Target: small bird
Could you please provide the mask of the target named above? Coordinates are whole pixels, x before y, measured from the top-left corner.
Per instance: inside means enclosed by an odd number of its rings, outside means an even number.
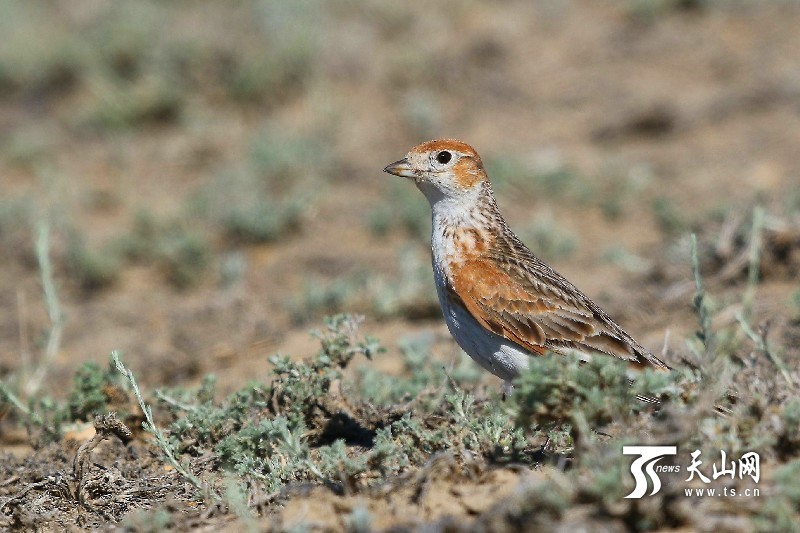
[[[563,354],[572,352],[584,357],[599,354],[614,356],[639,369],[649,367],[666,371],[669,367],[631,337],[598,306],[565,278],[533,254],[509,228],[498,208],[491,185],[479,155],[470,145],[458,140],[445,139],[425,142],[411,149],[404,158],[387,166],[385,172],[412,180],[429,201],[432,211],[432,263],[438,298],[448,329],[460,347],[480,365],[503,380],[504,396],[512,391],[511,381],[528,368],[530,358],[548,353]]]

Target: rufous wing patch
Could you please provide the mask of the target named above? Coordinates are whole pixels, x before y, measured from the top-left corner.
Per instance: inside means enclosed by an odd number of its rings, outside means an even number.
[[[486,260],[472,260],[452,266],[452,297],[458,300],[455,302],[465,308],[476,321],[488,330],[509,340],[536,354],[543,354],[547,349],[544,344],[545,334],[541,327],[525,313],[514,312],[503,302],[516,302],[512,295],[519,294],[519,289],[508,274],[492,267]],[[530,300],[523,305],[538,307],[544,304]]]
[[[483,327],[521,346],[534,354],[542,354],[547,351],[561,352],[568,347],[583,351],[609,354],[636,364],[639,357],[631,344],[596,323],[592,313],[569,302],[555,297],[557,293],[550,293],[550,298],[534,293],[527,289],[523,281],[516,279],[505,270],[498,268],[490,260],[479,258],[451,264],[451,291],[454,304],[463,306]]]

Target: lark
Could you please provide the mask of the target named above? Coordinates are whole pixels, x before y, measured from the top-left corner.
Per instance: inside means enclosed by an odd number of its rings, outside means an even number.
[[[533,254],[510,229],[498,208],[490,182],[478,153],[466,143],[456,140],[432,140],[416,146],[402,159],[387,166],[385,172],[412,180],[429,201],[432,211],[432,265],[439,302],[449,331],[460,347],[481,366],[504,381],[503,392],[511,394],[513,380],[528,368],[531,357],[553,354],[576,353],[583,358],[601,355],[617,357],[637,369],[648,367],[667,371],[669,367],[635,340],[578,288]]]

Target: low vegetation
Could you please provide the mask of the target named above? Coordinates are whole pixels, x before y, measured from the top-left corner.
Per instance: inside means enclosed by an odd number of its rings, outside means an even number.
[[[723,328],[713,326],[719,308],[703,283],[696,243],[693,239],[694,306],[698,320],[696,334],[686,340],[688,350],[681,366],[669,374],[647,371],[630,387],[623,364],[600,357],[585,365],[571,357],[538,357],[505,402],[479,385],[477,368],[464,358],[444,368],[434,361],[425,338],[404,345],[401,351],[405,368],[399,375],[385,375],[371,366],[370,359],[387,357],[377,340],[358,336],[359,318],[342,314],[332,318],[315,334],[321,345],[316,355],[303,359],[271,356],[271,375],[221,399],[216,396],[214,376],[208,376],[197,389],[143,391],[117,353],[105,368],[89,363],[78,370],[65,403],[40,395],[24,404],[6,384],[0,390],[42,455],[55,453],[51,443],[61,443],[78,423],[106,424],[109,410],[137,434],[137,446],[158,453],[173,473],[165,475],[155,466],[147,467],[136,491],[126,475],[133,449],[124,450],[122,441],[105,453],[116,454],[116,466],[99,467],[88,461],[79,473],[68,471],[68,456],[63,456],[63,470],[43,479],[21,478],[4,485],[5,497],[1,504],[7,525],[12,525],[25,507],[49,500],[55,524],[87,507],[95,517],[138,523],[144,515],[129,513],[132,508],[158,509],[167,494],[155,483],[185,484],[178,493],[187,505],[209,506],[242,522],[267,517],[276,506],[311,485],[342,495],[358,495],[378,501],[393,487],[433,474],[430,470],[446,456],[452,476],[467,476],[469,471],[506,468],[543,469],[544,477],[521,483],[512,496],[486,509],[474,519],[488,528],[523,523],[549,527],[588,506],[595,522],[640,530],[707,525],[709,499],[682,499],[686,485],[671,480],[646,501],[624,499],[631,489],[629,458],[619,453],[625,444],[676,444],[681,451],[699,451],[711,463],[723,451],[733,458],[757,450],[763,472],[757,488],[770,496],[765,505],[733,497],[715,505],[739,507],[737,514],[754,528],[766,531],[791,529],[800,501],[792,485],[800,466],[800,410],[798,373],[783,361],[783,347],[770,341],[765,326],[753,326],[745,313]],[[726,490],[753,488],[742,476],[725,483]],[[369,521],[369,507],[346,520]],[[636,400],[639,394],[660,399],[660,406]],[[164,518],[153,510],[146,520],[155,523]],[[759,254],[751,255],[750,269],[758,268]],[[4,467],[9,473],[17,461],[8,457]],[[121,476],[117,485],[107,483],[108,475]],[[752,273],[745,294],[759,279]],[[110,439],[120,431],[103,433]],[[407,524],[421,525],[409,516]]]

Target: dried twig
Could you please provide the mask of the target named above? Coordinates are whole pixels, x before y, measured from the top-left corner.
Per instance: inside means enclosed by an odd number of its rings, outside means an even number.
[[[9,504],[24,497],[28,492],[34,489],[38,489],[48,485],[54,482],[53,476],[51,476],[46,479],[36,483],[32,483],[28,485],[13,496],[0,503],[0,512]]]
[[[9,478],[1,482],[0,483],[0,487],[4,487],[12,484],[19,480],[21,478],[17,475],[14,475]]]
[[[120,439],[123,443],[127,443],[133,436],[129,428],[116,417],[116,413],[113,412],[105,415],[100,415],[95,418],[94,427],[96,432],[94,436],[79,447],[73,461],[73,478],[77,484],[77,488],[75,492],[75,496],[78,501],[83,503],[82,490],[85,483],[85,474],[87,465],[92,451],[99,443],[113,435]]]

